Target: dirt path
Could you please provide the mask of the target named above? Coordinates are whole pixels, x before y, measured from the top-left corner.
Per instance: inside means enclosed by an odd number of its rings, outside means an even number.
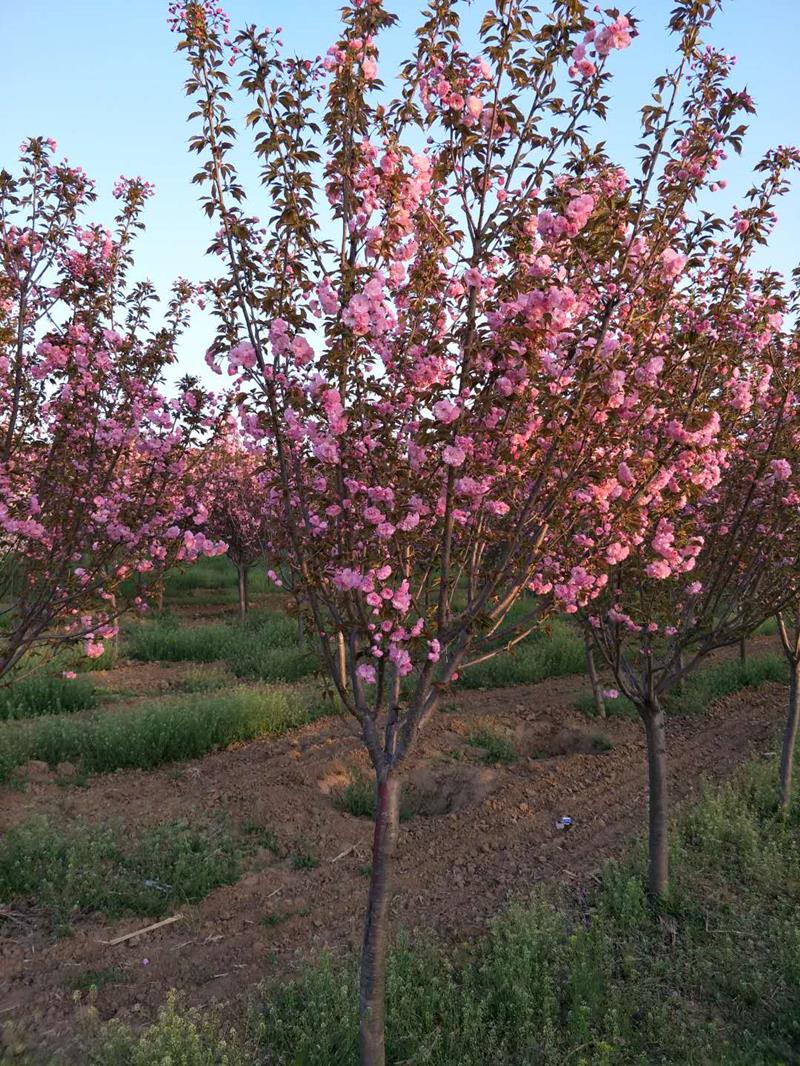
[[[85,789],[59,787],[47,774],[21,792],[4,791],[0,819],[5,828],[35,813],[118,823],[138,829],[150,822],[224,814],[234,822],[254,822],[276,833],[284,858],[260,851],[239,883],[217,890],[198,906],[181,908],[185,919],[140,940],[109,948],[101,942],[148,924],[136,918],[110,923],[89,917],[76,922],[74,935],[54,942],[35,924],[3,923],[0,945],[0,1020],[12,1019],[25,1038],[51,1047],[69,1037],[75,1018],[73,983],[82,973],[115,969],[123,980],[100,988],[96,1003],[102,1017],[141,1021],[153,1016],[170,988],[181,988],[190,1004],[237,1004],[261,979],[285,975],[326,948],[338,954],[358,945],[371,826],[335,808],[334,792],[365,759],[347,721],[328,718],[274,742],[258,742],[150,773],[126,771],[97,778]],[[490,692],[463,692],[432,722],[410,774],[410,795],[420,813],[401,828],[393,907],[396,922],[411,932],[425,929],[453,939],[477,934],[510,899],[524,898],[538,881],[583,877],[642,829],[645,816],[645,771],[641,726],[631,719],[592,723],[570,709],[585,680],[567,678]],[[786,694],[779,684],[729,697],[704,716],[672,720],[670,727],[672,797],[685,798],[703,778],[723,778],[748,756],[764,752],[774,740]],[[487,725],[509,735],[520,757],[509,766],[486,766],[467,739],[475,728]],[[317,869],[295,869],[290,858],[300,850],[320,858]],[[560,815],[571,815],[576,825],[567,835],[554,827]],[[267,928],[260,919],[278,913],[282,920]],[[611,742],[611,750],[599,751],[598,732]]]

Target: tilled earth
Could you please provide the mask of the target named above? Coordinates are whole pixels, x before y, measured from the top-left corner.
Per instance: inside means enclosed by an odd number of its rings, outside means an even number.
[[[198,905],[181,908],[182,920],[114,947],[103,942],[149,924],[138,918],[109,922],[88,915],[75,923],[73,935],[54,941],[34,911],[21,909],[0,925],[0,1022],[9,1021],[27,1044],[53,1047],[68,1040],[76,1022],[74,983],[84,973],[113,969],[124,977],[97,990],[96,1005],[101,1017],[140,1023],[153,1017],[171,988],[181,989],[188,1004],[240,1006],[258,981],[287,975],[325,949],[339,954],[357,946],[367,883],[371,825],[336,808],[336,793],[366,762],[349,720],[332,718],[317,722],[276,741],[255,742],[186,763],[150,772],[126,771],[92,779],[88,788],[64,788],[46,770],[32,775],[24,791],[0,792],[0,829],[36,814],[122,824],[135,832],[154,822],[221,816],[271,829],[280,843],[279,855],[259,850],[239,883],[218,889]],[[473,937],[512,899],[526,898],[537,881],[583,879],[643,828],[646,815],[645,759],[641,724],[624,718],[591,723],[571,708],[577,695],[586,691],[583,678],[565,678],[528,686],[458,694],[430,724],[410,772],[407,794],[415,816],[401,826],[394,880],[393,919],[410,933],[426,930],[452,940]],[[772,684],[722,700],[703,716],[674,718],[668,727],[672,798],[683,799],[705,779],[722,779],[748,758],[772,747],[785,702],[785,688]],[[488,765],[466,738],[483,726],[510,738],[519,757],[509,765]],[[316,869],[296,869],[290,858],[299,851],[318,857]],[[555,827],[564,814],[574,819],[569,833]],[[261,922],[270,913],[281,917],[273,926]]]

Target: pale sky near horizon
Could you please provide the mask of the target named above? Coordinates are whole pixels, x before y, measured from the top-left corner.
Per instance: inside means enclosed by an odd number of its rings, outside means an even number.
[[[19,141],[35,133],[53,137],[62,153],[97,181],[99,200],[92,213],[93,221],[110,222],[113,211],[110,189],[119,174],[140,175],[156,184],[156,196],[146,211],[147,232],[139,242],[136,267],[164,292],[175,275],[200,280],[214,271],[203,258],[210,231],[197,203],[197,189],[190,184],[197,160],[186,151],[188,106],[183,90],[186,62],[174,52],[175,40],[166,26],[166,0],[71,0],[0,0],[0,35],[5,45],[0,77],[0,166],[15,171]],[[739,57],[733,84],[747,86],[758,107],[741,158],[731,158],[720,173],[730,186],[714,200],[713,208],[725,214],[751,183],[752,166],[769,146],[800,143],[800,0],[728,0],[707,39]],[[610,118],[603,132],[612,158],[635,170],[639,107],[647,101],[652,80],[673,61],[673,43],[664,29],[675,0],[637,0],[628,4],[640,19],[640,36],[629,50],[612,56],[613,83]],[[287,50],[313,56],[324,52],[337,35],[339,0],[222,0],[235,28],[249,22],[282,28]],[[800,259],[800,178],[795,189],[779,206],[780,225],[759,262],[789,272]],[[385,39],[380,74],[387,80],[408,50],[423,0],[388,0],[387,7],[400,16],[400,25]],[[205,373],[204,351],[212,333],[202,315],[180,345],[181,372],[201,372],[209,384],[220,381]],[[483,11],[487,0],[474,0],[473,7]]]

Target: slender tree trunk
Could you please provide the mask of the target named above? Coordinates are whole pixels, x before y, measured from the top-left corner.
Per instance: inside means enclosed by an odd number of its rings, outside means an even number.
[[[800,715],[800,660],[795,660],[790,666],[791,673],[788,711],[783,740],[780,764],[780,805],[783,812],[788,812],[791,803],[793,762]]]
[[[163,579],[159,579],[156,589],[156,594],[157,610],[159,613],[163,613],[164,607],[164,583]]]
[[[346,645],[344,635],[340,630],[337,636],[337,649],[338,667],[342,688],[347,691],[348,685]]]
[[[741,636],[739,643],[739,658],[741,663],[744,664],[747,660],[747,651],[746,636]]]
[[[667,757],[665,719],[664,712],[660,707],[650,704],[639,708],[646,734],[648,762],[649,804],[648,892],[653,901],[665,895],[668,885],[668,863],[669,859]]]
[[[240,618],[244,619],[248,612],[249,606],[248,583],[249,569],[242,565],[237,566],[238,578],[238,589],[239,611]]]
[[[305,627],[303,615],[298,615],[297,628],[297,633],[298,645],[302,650],[305,646]]]
[[[679,672],[679,677],[675,687],[677,692],[681,694],[685,691],[685,678],[683,674],[684,666],[684,654],[682,649],[678,654],[678,660],[677,664]]]
[[[372,869],[362,948],[359,1001],[361,1066],[385,1066],[385,1001],[386,961],[388,934],[388,915],[390,899],[390,866],[398,834],[401,784],[399,777],[390,776],[378,783],[372,858]]]
[[[585,645],[587,670],[591,683],[597,717],[606,718],[606,710],[601,683],[598,677],[591,638],[586,633],[584,639]]]

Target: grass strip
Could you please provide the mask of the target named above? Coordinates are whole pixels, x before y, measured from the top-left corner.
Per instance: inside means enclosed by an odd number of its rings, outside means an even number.
[[[193,694],[175,699],[155,701],[135,710],[116,713],[100,713],[91,718],[77,721],[64,715],[6,724],[0,727],[0,781],[8,779],[16,768],[32,760],[41,760],[53,766],[65,761],[75,764],[83,774],[94,774],[129,768],[150,769],[165,763],[196,758],[216,749],[258,737],[279,735],[331,712],[332,708],[319,694],[298,693],[272,688],[241,687],[220,695]]]
[[[494,658],[467,668],[461,674],[459,682],[462,688],[475,689],[503,687],[517,684],[534,683],[553,677],[583,673],[585,668],[585,649],[579,633],[565,622],[556,619],[547,628],[535,633],[522,642],[511,652],[498,655]]]
[[[662,701],[666,712],[672,715],[685,715],[702,713],[715,699],[768,682],[788,683],[788,668],[785,658],[781,655],[771,653],[749,659],[745,662],[737,661],[725,662],[699,670],[689,676],[682,691],[674,690]],[[614,699],[605,699],[608,716],[636,717],[637,712],[633,703],[621,695]],[[591,718],[596,716],[594,700],[590,693],[576,699],[576,708]]]
[[[223,661],[238,678],[268,682],[275,681],[294,682],[319,671],[318,657],[308,648],[301,648],[297,642],[297,622],[288,616],[280,614],[254,614],[243,622],[228,623],[220,622],[189,627],[168,616],[131,626],[126,633],[126,651],[131,658],[141,661],[191,661],[201,663]]]
[[[69,714],[93,708],[97,705],[97,692],[91,681],[83,676],[67,679],[45,674],[34,674],[17,680],[12,680],[5,686],[0,688],[0,720],[14,720],[49,715]]]

